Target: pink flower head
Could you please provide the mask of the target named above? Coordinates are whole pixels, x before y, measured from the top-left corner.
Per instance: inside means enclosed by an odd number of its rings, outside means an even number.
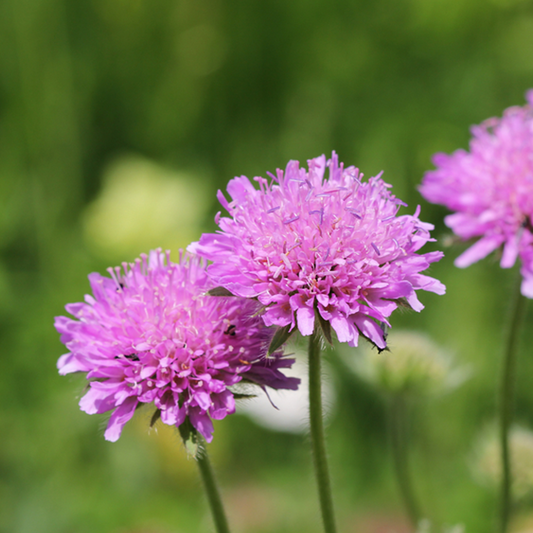
[[[278,389],[296,389],[300,380],[284,376],[279,369],[290,367],[294,360],[282,358],[279,351],[266,358],[266,352],[273,334],[256,315],[259,304],[252,300],[230,297],[216,297],[205,294],[213,287],[206,273],[204,263],[196,257],[182,257],[177,265],[158,249],[128,265],[109,270],[111,278],[92,273],[89,278],[94,296],[87,295],[84,303],[68,304],[65,309],[78,320],[61,316],[56,318],[55,325],[69,351],[58,360],[59,373],[86,372],[90,382],[88,391],[80,401],[81,409],[90,414],[113,411],[105,433],[106,440],[116,441],[126,423],[140,404],[154,402],[163,423],[178,426],[188,417],[191,423],[209,442],[212,438],[213,427],[211,419],[221,419],[235,411],[234,395],[229,387],[243,380]]]
[[[450,155],[439,153],[432,158],[437,169],[426,173],[420,189],[423,196],[431,202],[441,204],[456,212],[445,217],[445,222],[461,239],[481,238],[456,259],[455,266],[466,267],[483,258],[503,245],[503,252],[500,264],[502,268],[511,268],[519,255],[522,262],[521,272],[523,277],[521,291],[523,295],[533,299],[533,89],[526,94],[528,104],[523,107],[511,107],[505,111],[502,118],[491,118],[472,128],[473,138],[470,143],[470,153],[460,149]]]
[[[257,298],[265,308],[263,317],[266,324],[298,329],[305,336],[314,332],[316,313],[334,329],[340,341],[356,347],[360,333],[382,350],[386,345],[383,324],[389,325],[387,318],[400,303],[406,303],[418,312],[423,308],[416,295],[416,290],[421,289],[443,294],[445,289],[441,282],[419,273],[443,256],[440,251],[420,255],[416,253],[430,238],[429,230],[434,226],[418,220],[419,208],[414,215],[397,216],[402,202],[391,194],[388,185],[378,175],[364,183],[358,169],[340,165],[334,152],[329,162],[324,156],[309,160],[309,171],[299,167],[298,161],[289,161],[285,171],[278,170],[276,176],[270,174],[272,182],[256,176],[260,189],[256,189],[245,176],[237,177],[229,182],[227,189],[233,201],[229,202],[219,190],[218,199],[232,218],[215,218],[221,230],[215,234],[204,234],[198,243],[191,244],[188,249],[214,262],[207,268],[215,283],[242,297]],[[325,168],[329,166],[329,179],[324,179]]]

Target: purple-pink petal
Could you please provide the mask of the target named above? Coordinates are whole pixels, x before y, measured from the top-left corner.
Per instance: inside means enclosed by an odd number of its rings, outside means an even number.
[[[330,319],[331,327],[333,328],[337,335],[339,342],[345,342],[349,343],[354,341],[357,346],[357,338],[354,339],[354,332],[352,327],[350,327],[349,319],[344,316],[340,314],[336,314]]]
[[[207,442],[211,442],[213,437],[213,424],[208,414],[202,411],[198,408],[191,408],[189,413],[189,417],[192,424],[206,440]]]
[[[79,405],[81,410],[89,414],[103,413],[112,409],[116,406],[113,392],[98,390],[92,386],[85,395],[80,400]]]
[[[362,315],[360,315],[355,318],[355,322],[358,328],[364,336],[376,345],[379,349],[383,349],[386,347],[386,343],[384,335],[382,328],[371,319]]]
[[[57,363],[57,367],[60,375],[65,375],[70,373],[79,372],[87,372],[91,367],[89,363],[83,359],[71,353],[67,353],[60,357]]]
[[[258,312],[262,306],[256,301],[239,297],[210,297],[208,292],[216,286],[207,275],[204,262],[196,256],[183,256],[177,265],[159,251],[153,251],[121,269],[110,269],[111,279],[95,273],[89,276],[94,296],[86,296],[85,302],[66,306],[79,320],[57,316],[55,324],[70,352],[58,360],[59,373],[85,372],[90,382],[89,389],[80,401],[80,408],[90,414],[113,411],[105,435],[108,440],[118,440],[123,426],[131,417],[138,403],[154,403],[164,424],[180,426],[189,416],[194,426],[210,441],[213,430],[210,418],[221,419],[235,411],[233,392],[228,388],[244,379],[261,387],[296,389],[300,380],[284,376],[282,369],[290,366],[294,360],[284,359],[280,350],[267,357],[267,350],[275,330],[266,327]],[[246,184],[241,180],[234,192],[239,197],[248,195]]]
[[[524,268],[522,272],[524,279],[522,293],[532,298],[528,276],[532,258],[531,250],[533,242],[533,102],[531,98],[532,91],[528,91],[526,98],[528,103],[522,107],[517,106],[506,109],[501,118],[490,118],[478,126],[472,127],[472,138],[469,151],[458,150],[450,155],[437,153],[433,158],[436,169],[425,174],[420,191],[428,201],[444,205],[454,212],[445,218],[446,224],[462,239],[479,238],[477,242],[456,259],[455,264],[459,267],[467,267],[503,246],[503,251],[500,263],[501,268],[511,268],[519,258]]]
[[[529,298],[533,298],[533,276],[524,277],[521,285],[521,293],[525,296]]]
[[[117,407],[111,416],[108,425],[104,434],[106,440],[113,442],[117,441],[120,436],[124,425],[132,418],[139,400],[133,397],[127,399],[124,403]]]
[[[465,268],[482,259],[495,250],[502,244],[502,239],[498,236],[489,236],[481,239],[456,258],[455,265],[460,268]]]
[[[515,237],[508,240],[504,245],[502,257],[499,265],[503,268],[509,268],[513,267],[515,263],[519,253],[519,242],[521,234],[519,232]]]
[[[362,331],[353,317],[367,315],[383,323],[404,298],[410,299],[414,308],[422,309],[415,294],[419,289],[442,293],[445,287],[435,279],[431,282],[416,276],[443,255],[438,251],[419,256],[418,251],[428,242],[433,240],[430,235],[433,226],[419,219],[420,207],[411,215],[399,215],[398,211],[405,204],[394,196],[380,174],[365,181],[356,167],[344,167],[334,153],[328,161],[324,155],[308,161],[308,170],[301,168],[297,161],[289,161],[285,169],[269,175],[272,179],[254,178],[259,184],[258,189],[243,175],[230,181],[227,188],[231,202],[219,195],[219,200],[230,216],[215,218],[220,230],[214,234],[203,234],[198,243],[191,244],[188,249],[213,262],[207,269],[214,283],[242,297],[257,298],[264,307],[263,320],[267,326],[298,328],[303,335],[311,335],[316,328],[315,306],[325,320],[329,320],[340,341],[355,345],[360,332],[374,342],[376,331],[362,319]],[[324,176],[328,167],[329,177]]]
[[[314,309],[306,306],[298,308],[296,312],[297,318],[297,322],[298,328],[301,334],[305,336],[311,335],[313,333],[314,329],[315,318]]]

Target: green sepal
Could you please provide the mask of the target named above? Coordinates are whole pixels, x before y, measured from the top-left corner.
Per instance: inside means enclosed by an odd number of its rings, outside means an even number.
[[[236,296],[227,289],[221,286],[208,290],[210,291],[206,292],[211,296],[222,297],[233,297]]]
[[[331,325],[329,321],[325,320],[321,315],[318,309],[315,306],[315,316],[318,322],[321,331],[324,337],[330,346],[334,345],[333,344],[331,329]]]
[[[233,393],[233,396],[235,400],[248,399],[254,398],[258,396],[255,394],[236,393]]]
[[[271,355],[287,341],[293,333],[294,331],[290,331],[290,325],[278,328],[274,335],[268,348],[267,357]]]
[[[156,409],[156,410],[153,414],[150,421],[150,428],[152,428],[157,421],[158,420],[160,419],[161,413],[160,409]]]
[[[187,417],[183,423],[178,427],[180,435],[188,455],[190,457],[197,459],[200,452],[200,446],[197,431],[192,425],[188,417]]]
[[[396,303],[397,304],[399,308],[403,308],[411,310],[413,309],[406,298],[405,297],[401,297],[401,298],[394,299],[390,299],[384,298],[384,300],[388,301],[392,301]]]
[[[254,318],[263,314],[267,306],[261,305],[258,309],[252,316],[252,318]],[[253,299],[255,299],[254,297]]]

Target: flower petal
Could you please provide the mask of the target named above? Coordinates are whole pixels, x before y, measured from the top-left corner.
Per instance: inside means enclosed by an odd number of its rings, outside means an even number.
[[[303,336],[308,336],[312,334],[314,330],[315,314],[313,308],[307,307],[299,307],[296,312],[297,318],[297,325],[300,332]]]
[[[462,268],[467,267],[485,257],[500,246],[503,242],[501,237],[490,236],[482,238],[469,248],[455,260],[455,266]]]
[[[132,417],[135,411],[138,402],[137,398],[131,397],[123,402],[113,413],[110,419],[106,430],[104,436],[106,440],[113,442],[117,441],[121,434],[123,427]]]
[[[363,315],[358,315],[354,321],[362,335],[372,342],[380,349],[384,349],[386,346],[386,344],[383,331],[379,325],[371,319]]]
[[[207,413],[202,411],[198,408],[191,408],[189,415],[190,420],[193,426],[203,435],[207,442],[211,442],[213,437],[212,435],[213,431],[213,425],[211,419]]]

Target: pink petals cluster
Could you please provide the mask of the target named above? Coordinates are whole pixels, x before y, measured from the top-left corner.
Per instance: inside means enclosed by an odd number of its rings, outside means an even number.
[[[465,267],[483,258],[496,249],[503,247],[500,265],[503,269],[512,267],[520,256],[523,280],[521,290],[523,295],[533,299],[533,89],[526,94],[528,104],[522,107],[511,107],[505,111],[502,118],[491,118],[472,128],[473,138],[470,143],[470,152],[459,150],[450,155],[439,153],[432,158],[437,170],[427,172],[420,188],[422,195],[431,202],[444,205],[455,212],[445,218],[445,223],[462,239],[481,238],[456,259],[456,266]]]
[[[217,234],[204,234],[198,243],[194,243],[187,249],[212,261],[208,271],[214,282],[238,296],[257,299],[265,308],[263,318],[266,324],[299,329],[304,336],[313,333],[317,316],[330,323],[340,341],[356,347],[360,333],[380,348],[386,347],[383,325],[389,325],[388,318],[399,305],[405,304],[419,312],[423,307],[415,294],[419,289],[444,294],[445,288],[441,282],[420,273],[442,258],[442,252],[417,254],[421,247],[430,240],[432,225],[418,220],[419,209],[412,215],[398,215],[402,202],[389,192],[390,187],[378,175],[365,182],[356,167],[343,168],[335,153],[329,161],[323,156],[308,161],[309,170],[300,167],[298,161],[290,161],[284,173],[281,169],[268,180],[259,176],[253,179],[260,185],[258,190],[245,175],[229,181],[227,190],[231,198],[229,202],[219,190],[218,199],[231,217],[216,217],[220,230]],[[323,178],[327,167],[329,171],[329,179]]]
[[[68,304],[65,309],[76,318],[57,317],[55,325],[69,351],[58,360],[59,373],[86,372],[90,382],[88,391],[80,401],[81,409],[90,414],[113,411],[105,433],[106,440],[117,441],[123,427],[141,404],[154,403],[164,424],[179,426],[188,418],[193,426],[210,442],[213,430],[212,419],[221,419],[235,410],[235,399],[231,387],[244,379],[263,388],[297,389],[299,379],[286,377],[280,370],[291,366],[294,360],[283,358],[279,351],[266,358],[266,352],[273,334],[256,314],[260,305],[255,301],[232,297],[214,297],[206,294],[213,286],[206,273],[204,263],[197,258],[184,256],[177,265],[158,250],[132,264],[109,270],[111,278],[94,273],[89,276],[93,296],[87,295],[84,303]]]

